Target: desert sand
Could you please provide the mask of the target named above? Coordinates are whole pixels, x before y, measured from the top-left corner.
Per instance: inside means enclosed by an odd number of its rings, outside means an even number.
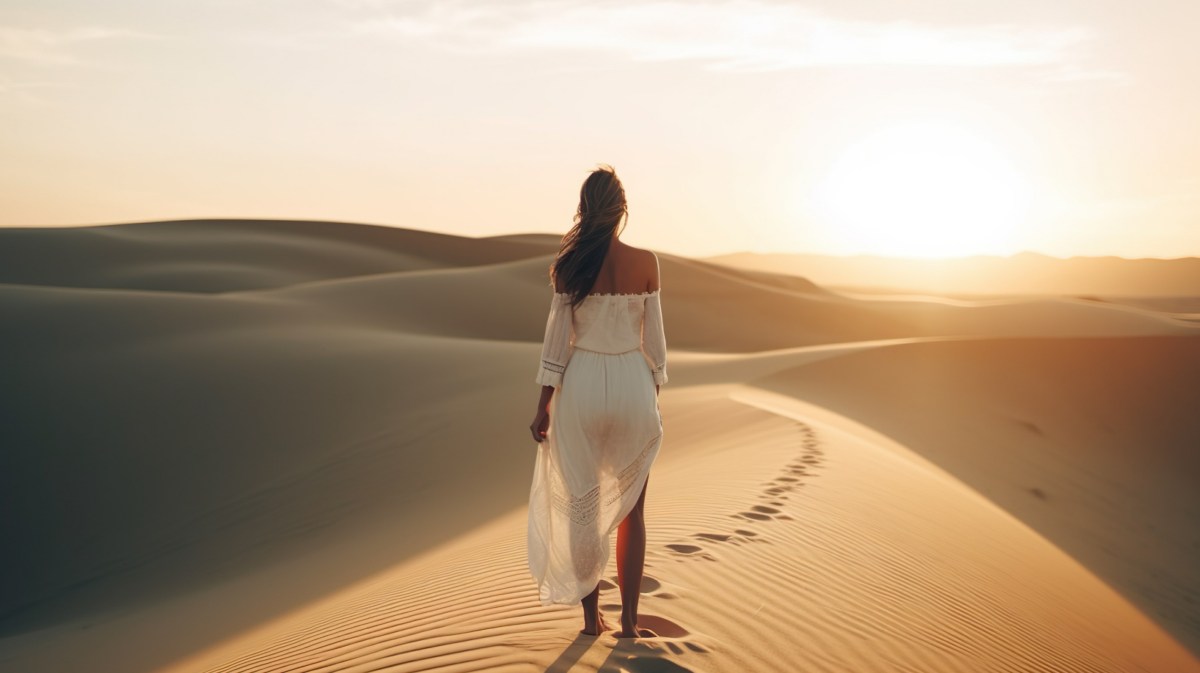
[[[0,669],[7,671],[709,671],[1200,671],[1200,413],[1200,325],[1189,286],[1158,278],[1153,298],[1140,290],[1121,302],[1023,289],[977,298],[838,291],[788,272],[660,254],[671,379],[661,392],[665,439],[647,490],[648,545],[639,623],[658,637],[631,641],[581,635],[577,606],[541,607],[525,564],[526,505],[535,449],[526,429],[539,393],[533,381],[549,297],[546,273],[558,240],[537,234],[474,238],[352,223],[212,220],[0,231],[0,351],[5,354],[0,476],[4,570],[0,584]],[[614,558],[600,603],[611,625],[620,613]]]

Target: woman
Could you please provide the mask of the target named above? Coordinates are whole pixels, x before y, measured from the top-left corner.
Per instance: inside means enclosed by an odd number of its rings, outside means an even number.
[[[528,542],[529,567],[538,584],[542,605],[583,603],[585,635],[598,635],[609,629],[598,608],[599,583],[609,557],[609,536],[618,525],[617,563],[622,609],[619,639],[656,635],[637,626],[637,609],[645,555],[644,499],[649,470],[659,450],[663,434],[657,398],[660,385],[666,382],[666,346],[660,302],[658,261],[655,253],[621,243],[617,226],[629,216],[623,187],[612,168],[604,165],[591,173],[582,185],[575,223],[564,237],[550,273],[554,290],[536,382],[543,384],[535,418],[530,427],[538,449],[530,495]]]

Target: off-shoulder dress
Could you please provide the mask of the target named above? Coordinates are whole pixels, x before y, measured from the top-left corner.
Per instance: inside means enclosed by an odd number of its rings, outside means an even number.
[[[557,388],[550,401],[550,426],[538,447],[530,493],[527,540],[529,569],[537,583],[542,605],[577,603],[593,590],[607,567],[611,534],[635,505],[662,442],[663,429],[655,386],[666,383],[666,341],[663,325],[660,290],[638,293],[592,294],[572,308],[568,293],[553,293],[536,382]]]

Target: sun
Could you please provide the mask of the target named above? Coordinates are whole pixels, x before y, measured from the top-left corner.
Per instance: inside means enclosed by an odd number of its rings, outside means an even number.
[[[1026,218],[1031,193],[1027,182],[1001,149],[969,130],[953,124],[932,121],[903,123],[876,131],[850,146],[834,163],[825,179],[816,187],[815,204],[819,222],[842,248],[858,253],[916,257],[943,257],[976,254],[1008,254],[1014,251],[1012,236]]]

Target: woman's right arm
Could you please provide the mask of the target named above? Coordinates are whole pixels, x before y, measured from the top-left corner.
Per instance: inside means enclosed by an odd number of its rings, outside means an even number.
[[[541,385],[540,396],[535,413],[535,417],[530,426],[533,438],[540,443],[546,438],[549,427],[549,405],[556,388],[561,385],[566,367],[573,351],[573,308],[566,294],[555,292],[552,297],[550,309],[547,319],[540,361],[535,381]]]

